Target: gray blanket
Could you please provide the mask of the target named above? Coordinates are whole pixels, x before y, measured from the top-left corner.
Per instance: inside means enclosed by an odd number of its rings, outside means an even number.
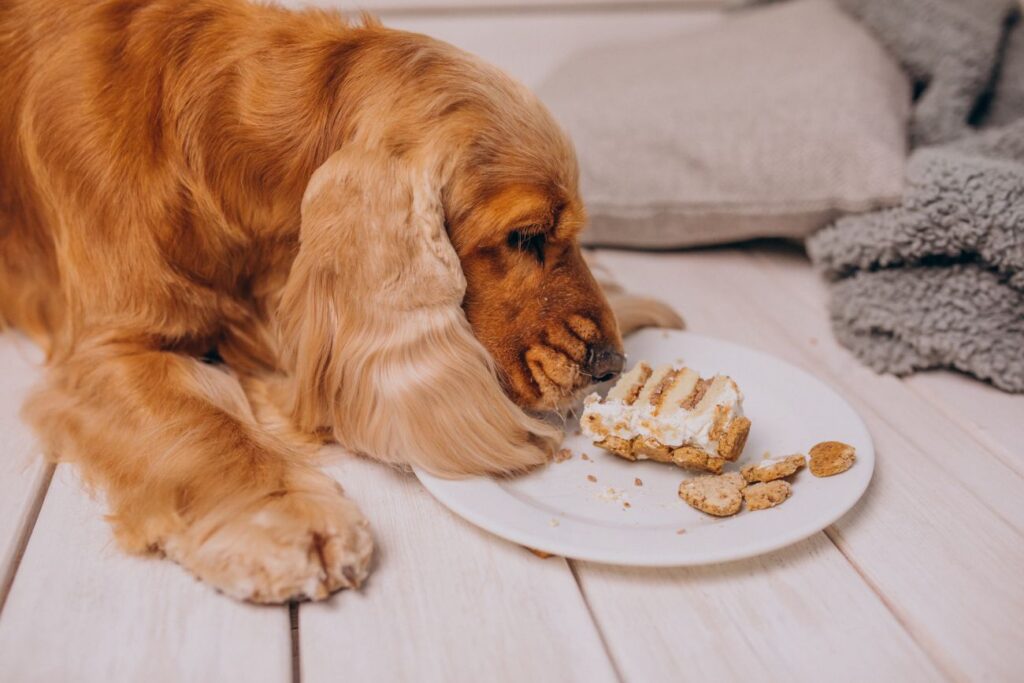
[[[916,140],[942,140],[963,132],[955,142],[916,148],[908,163],[905,195],[901,207],[846,217],[812,237],[807,244],[812,258],[834,282],[830,312],[837,338],[873,369],[901,374],[932,367],[953,367],[989,381],[1007,391],[1024,392],[1024,43],[1024,30],[1010,27],[993,0],[926,0],[935,16],[962,16],[958,29],[975,31],[979,43],[992,44],[991,29],[1013,30],[1009,43],[997,35],[994,49],[966,50],[964,60],[988,59],[988,64],[952,65],[948,44],[929,44],[926,32],[906,26],[906,34],[915,35],[913,65],[897,52],[913,77],[916,70],[934,76],[916,105],[914,122]],[[884,22],[908,19],[898,8],[910,0],[842,0],[844,5],[860,5],[856,12],[875,29],[892,34],[897,30]],[[932,100],[930,88],[943,77],[948,80]],[[979,132],[968,126],[969,115],[987,126]],[[977,86],[983,75],[991,96]],[[949,40],[949,27],[933,40]],[[962,12],[965,6],[978,11],[973,14]],[[953,43],[968,45],[962,37]]]
[[[954,139],[964,134],[975,106],[991,84],[1007,21],[1016,8],[1016,0],[837,0],[845,10],[862,21],[900,62],[920,93],[915,103],[910,129],[912,144],[935,144]]]

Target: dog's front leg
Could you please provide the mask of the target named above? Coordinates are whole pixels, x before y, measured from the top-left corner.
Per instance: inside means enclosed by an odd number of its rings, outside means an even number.
[[[117,541],[129,552],[161,551],[204,580],[232,597],[260,602],[279,602],[294,598],[319,599],[340,588],[358,585],[365,576],[373,545],[365,519],[332,479],[312,468],[308,456],[287,446],[259,428],[237,381],[229,373],[184,356],[123,343],[107,343],[89,348],[51,368],[47,382],[28,400],[26,414],[55,456],[76,463],[87,482],[98,486],[106,496]]]

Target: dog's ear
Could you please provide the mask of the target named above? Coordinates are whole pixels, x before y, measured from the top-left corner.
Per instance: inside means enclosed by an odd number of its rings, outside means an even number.
[[[303,199],[300,246],[282,297],[280,315],[284,363],[290,375],[288,405],[294,421],[305,430],[329,429],[342,446],[389,462],[414,464],[439,475],[518,471],[545,461],[561,437],[557,429],[524,413],[502,392],[492,359],[473,334],[461,307],[466,285],[458,258],[448,239],[440,193],[441,173],[376,151],[351,146],[336,153],[312,176]]]

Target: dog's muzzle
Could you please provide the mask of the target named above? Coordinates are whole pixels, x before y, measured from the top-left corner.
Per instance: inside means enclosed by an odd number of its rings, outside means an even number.
[[[624,355],[608,344],[590,345],[583,366],[583,371],[591,376],[593,383],[599,383],[609,381],[621,374],[625,359]]]

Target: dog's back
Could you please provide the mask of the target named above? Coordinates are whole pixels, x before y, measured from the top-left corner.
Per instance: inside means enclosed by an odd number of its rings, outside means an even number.
[[[60,314],[52,293],[59,286],[52,241],[42,230],[37,212],[37,202],[21,150],[19,112],[23,105],[32,64],[36,59],[38,36],[52,28],[56,16],[42,17],[40,3],[11,1],[0,4],[0,91],[5,95],[0,100],[0,327],[13,324],[26,330],[41,342],[46,343],[47,331],[55,328]]]
[[[344,76],[347,52],[381,32],[349,27],[335,16],[316,12],[297,13],[236,0],[26,0],[0,4],[0,187],[0,321],[22,328],[48,346],[73,317],[75,327],[134,327],[167,337],[169,343],[201,346],[220,333],[232,301],[249,303],[266,286],[260,279],[283,277],[294,251],[302,190],[312,171],[337,145],[339,103],[332,98]]]

